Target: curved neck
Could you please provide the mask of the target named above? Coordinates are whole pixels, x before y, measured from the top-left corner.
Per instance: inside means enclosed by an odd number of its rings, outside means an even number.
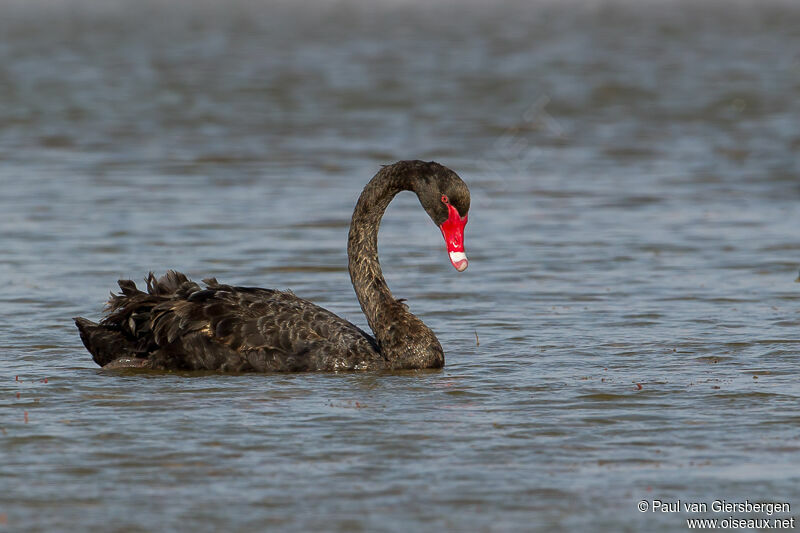
[[[377,242],[380,223],[386,208],[397,193],[407,189],[401,179],[389,171],[391,167],[384,167],[365,187],[357,203],[352,217],[348,241],[349,272],[357,297],[371,329],[379,341],[386,326],[386,317],[382,311],[396,302],[384,279],[378,258]]]
[[[365,187],[356,205],[352,218],[348,241],[349,272],[358,300],[383,354],[393,368],[402,368],[406,366],[401,359],[408,359],[408,364],[419,369],[421,356],[425,361],[424,367],[435,367],[443,365],[443,352],[432,331],[428,328],[400,302],[395,300],[383,276],[378,257],[377,241],[380,223],[385,210],[395,195],[404,190],[412,190],[408,177],[393,165],[382,168]]]

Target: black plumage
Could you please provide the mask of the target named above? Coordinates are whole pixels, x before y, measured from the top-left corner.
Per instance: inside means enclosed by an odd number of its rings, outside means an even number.
[[[106,368],[136,367],[140,368],[248,372],[340,371],[385,369],[436,368],[444,365],[444,353],[434,333],[400,301],[394,299],[382,275],[377,254],[377,236],[381,217],[392,198],[403,189],[417,193],[423,207],[438,226],[447,218],[447,207],[439,199],[444,194],[464,217],[469,209],[469,191],[461,179],[451,170],[434,162],[402,161],[382,168],[364,189],[354,211],[348,241],[349,270],[356,294],[375,337],[329,311],[286,291],[225,285],[208,278],[202,287],[179,272],[171,271],[158,280],[151,272],[146,279],[146,291],[140,291],[131,280],[119,280],[120,293],[111,295],[104,319],[98,324],[82,318],[75,319],[82,341],[97,364]]]

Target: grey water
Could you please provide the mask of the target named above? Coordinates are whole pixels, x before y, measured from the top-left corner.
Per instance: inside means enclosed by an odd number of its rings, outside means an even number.
[[[788,518],[800,515],[800,282],[800,6],[783,1],[651,2],[615,1],[423,2],[418,0],[286,2],[8,0],[0,9],[0,531],[685,531],[687,518]],[[465,240],[471,267],[460,275],[449,264],[440,234],[410,193],[399,196],[386,212],[380,235],[381,260],[388,284],[438,335],[448,358],[443,371],[344,374],[232,375],[101,371],[82,347],[71,317],[98,318],[115,281],[172,269],[233,284],[287,288],[367,328],[349,282],[345,249],[350,213],[361,188],[381,165],[401,159],[435,160],[454,169],[471,186],[472,204]],[[653,500],[708,503],[784,502],[791,512],[652,512]]]

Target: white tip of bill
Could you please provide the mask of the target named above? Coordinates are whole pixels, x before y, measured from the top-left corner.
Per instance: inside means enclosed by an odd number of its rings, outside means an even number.
[[[460,252],[453,251],[448,253],[451,261],[451,262],[457,271],[461,272],[465,270],[468,266],[468,262],[465,252]]]

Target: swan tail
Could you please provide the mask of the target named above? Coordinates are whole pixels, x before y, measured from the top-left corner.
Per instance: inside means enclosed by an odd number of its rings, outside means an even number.
[[[145,360],[159,347],[152,329],[154,310],[159,304],[169,305],[174,300],[183,298],[201,288],[180,272],[170,270],[158,280],[151,271],[145,279],[147,292],[138,289],[132,280],[118,280],[120,292],[111,294],[105,309],[105,316],[99,324],[80,317],[74,319],[82,340],[98,365],[105,366],[121,358]]]
[[[84,345],[91,354],[95,362],[100,366],[105,366],[115,360],[126,357],[133,358],[137,356],[136,344],[126,337],[122,332],[101,325],[81,317],[75,317],[74,321],[79,330],[81,339]]]

